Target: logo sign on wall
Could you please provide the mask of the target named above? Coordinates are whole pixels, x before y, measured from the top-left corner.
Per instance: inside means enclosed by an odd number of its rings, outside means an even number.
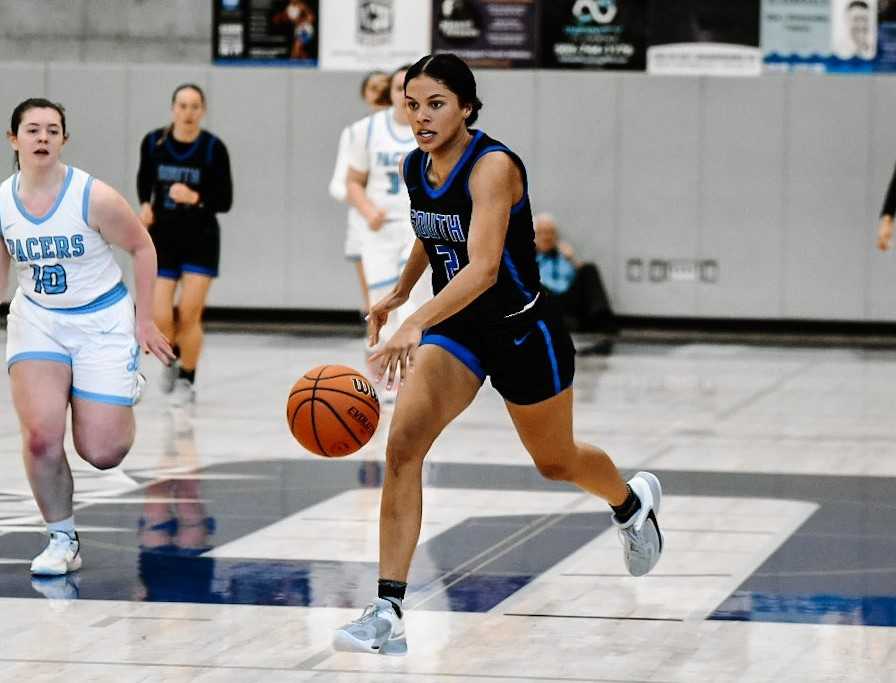
[[[587,68],[644,70],[646,62],[646,12],[647,0],[556,0],[542,6],[542,66],[549,68]]]
[[[535,0],[433,0],[432,52],[453,52],[473,66],[505,68],[512,67],[534,67],[537,61],[537,9]]]
[[[429,3],[418,0],[326,0],[321,7],[321,34],[320,65],[323,69],[356,70],[387,69],[414,62],[430,51],[430,35],[429,30],[431,15]]]
[[[649,46],[647,50],[647,68],[649,73],[667,75],[698,75],[751,76],[760,75],[762,68],[759,28],[760,0],[655,0],[651,3],[648,19]]]
[[[218,63],[263,62],[313,66],[317,63],[318,49],[318,23],[317,0],[213,0],[213,60]]]

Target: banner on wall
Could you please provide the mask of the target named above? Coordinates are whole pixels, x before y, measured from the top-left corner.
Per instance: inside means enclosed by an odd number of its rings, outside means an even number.
[[[316,65],[318,56],[318,0],[213,0],[213,61],[220,64],[253,62],[306,66]]]
[[[549,68],[579,68],[644,70],[646,65],[646,42],[647,0],[555,0],[542,6],[541,39],[542,66]]]
[[[896,72],[896,0],[879,0],[878,13],[878,36],[877,55],[875,63],[875,71],[882,72]]]
[[[767,70],[811,70],[829,72],[871,72],[878,60],[878,11],[877,0],[762,0],[762,46]]]
[[[647,71],[652,74],[665,75],[696,75],[751,76],[760,75],[762,68],[759,27],[760,0],[653,0],[650,5],[648,25]]]
[[[520,67],[534,67],[538,61],[537,22],[536,0],[432,0],[432,52],[453,52],[472,66],[501,68]]]
[[[321,6],[320,65],[322,69],[355,70],[391,69],[407,63],[413,63],[431,51],[431,5],[420,0],[325,0]]]

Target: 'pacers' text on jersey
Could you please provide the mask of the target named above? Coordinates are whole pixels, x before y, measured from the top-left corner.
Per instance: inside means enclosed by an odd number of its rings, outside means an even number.
[[[5,246],[15,264],[19,288],[25,296],[44,307],[56,309],[72,309],[88,305],[107,295],[124,296],[126,291],[121,283],[122,274],[109,245],[96,229],[89,226],[89,199],[93,178],[82,170],[69,166],[56,202],[44,216],[36,217],[29,213],[18,196],[19,174],[15,174],[0,185],[0,228]]]

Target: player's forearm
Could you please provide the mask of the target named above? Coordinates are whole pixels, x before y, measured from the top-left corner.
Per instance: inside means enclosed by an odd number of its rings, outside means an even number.
[[[425,250],[419,240],[416,240],[409,257],[402,270],[397,284],[395,289],[398,294],[404,297],[409,297],[411,291],[427,267],[428,261]]]
[[[371,202],[367,196],[365,187],[356,181],[349,180],[346,185],[347,197],[349,204],[358,210],[368,221],[379,209]]]
[[[157,271],[157,259],[155,249],[147,234],[147,239],[131,252],[134,264],[135,296],[136,316],[138,321],[147,322],[152,321],[152,310],[153,292]]]
[[[472,263],[460,270],[456,276],[433,298],[412,315],[410,319],[423,330],[444,320],[465,308],[496,282],[498,269]]]

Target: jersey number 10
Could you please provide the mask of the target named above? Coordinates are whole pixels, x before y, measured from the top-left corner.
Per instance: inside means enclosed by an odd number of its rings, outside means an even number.
[[[43,266],[31,265],[33,272],[32,277],[35,282],[35,286],[34,291],[39,294],[43,293],[51,295],[64,293],[67,289],[66,276],[66,272],[61,264]]]

